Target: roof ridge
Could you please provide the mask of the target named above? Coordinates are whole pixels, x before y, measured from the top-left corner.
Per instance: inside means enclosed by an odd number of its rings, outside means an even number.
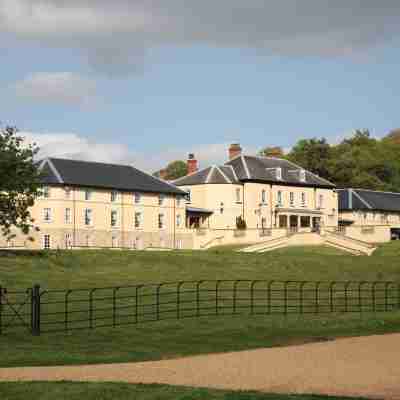
[[[373,209],[373,207],[364,199],[356,192],[352,189],[349,189],[349,192],[353,194],[363,203],[370,209]]]
[[[227,182],[227,183],[231,183],[232,185],[232,182],[225,174],[220,168],[219,166],[216,166],[216,168],[221,174]]]
[[[251,175],[249,171],[247,163],[245,159],[246,156],[245,155],[241,155],[241,160],[243,164],[246,174],[248,179],[251,179]]]
[[[400,192],[399,192],[381,191],[368,189],[358,188],[350,188],[351,190],[360,191],[364,191],[378,193],[393,194],[400,195]],[[345,189],[338,189],[341,190],[347,190]]]
[[[55,157],[48,157],[45,159],[52,160],[57,160],[75,162],[79,162],[93,164],[97,164],[124,167],[131,167],[136,168],[131,164],[122,164],[106,162],[97,161],[93,161],[76,159],[65,158]]]
[[[204,183],[207,184],[208,184],[211,178],[211,176],[216,166],[214,165],[212,165],[208,168],[210,168],[210,170],[208,174],[207,175],[206,179]]]

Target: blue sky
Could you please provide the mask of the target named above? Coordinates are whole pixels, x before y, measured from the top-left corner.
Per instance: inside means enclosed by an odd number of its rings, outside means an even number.
[[[205,40],[199,40],[195,31],[192,39],[176,39],[177,33],[169,40],[170,29],[158,33],[163,40],[145,41],[146,46],[126,44],[135,39],[136,31],[113,34],[107,38],[107,46],[101,47],[102,39],[78,26],[71,38],[56,35],[51,26],[38,32],[28,27],[33,14],[22,14],[28,0],[14,0],[21,3],[19,21],[25,17],[24,31],[9,29],[0,32],[1,71],[0,86],[4,95],[0,99],[0,121],[16,126],[43,147],[43,154],[117,162],[131,162],[147,170],[157,169],[166,162],[178,158],[184,159],[189,151],[196,153],[203,164],[223,161],[228,142],[240,142],[249,153],[269,144],[289,148],[303,137],[325,137],[334,143],[358,128],[367,128],[378,137],[399,126],[398,105],[400,82],[398,78],[399,52],[399,32],[390,28],[382,34],[375,33],[373,25],[390,26],[391,17],[400,6],[378,14],[375,8],[361,20],[348,21],[350,27],[337,24],[325,29],[318,26],[299,40],[305,28],[301,23],[287,40],[288,32],[277,32],[285,38],[263,47],[240,40],[229,40],[216,34]],[[45,0],[53,18],[60,18],[60,27],[67,12],[78,12],[82,2],[74,4],[78,9],[66,10]],[[10,21],[14,13],[8,0],[0,0],[0,21]],[[101,19],[101,0],[89,18]],[[263,40],[276,32],[266,30],[262,35]],[[392,1],[383,1],[382,6],[396,7]],[[330,7],[320,12],[329,17]],[[183,14],[176,14],[185,21],[190,18]],[[234,27],[225,31],[234,36]],[[130,9],[133,17],[138,10]],[[128,7],[123,0],[119,6]],[[207,8],[200,10],[207,16]],[[331,31],[338,33],[332,39]],[[375,14],[381,15],[375,22]],[[351,0],[356,8],[358,2]]]

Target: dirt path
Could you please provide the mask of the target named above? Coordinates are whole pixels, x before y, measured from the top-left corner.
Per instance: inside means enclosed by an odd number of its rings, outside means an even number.
[[[137,383],[161,383],[175,385],[195,386],[239,390],[254,390],[281,393],[306,393],[370,397],[371,398],[400,399],[400,334],[340,339],[335,341],[302,345],[289,347],[262,349],[221,354],[215,354],[191,357],[181,359],[150,362],[83,366],[35,367],[0,369],[0,381],[31,380],[42,380],[107,381]]]

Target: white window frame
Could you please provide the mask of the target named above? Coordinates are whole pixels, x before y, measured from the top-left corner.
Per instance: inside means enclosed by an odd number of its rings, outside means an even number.
[[[41,195],[42,198],[50,198],[51,193],[50,192],[50,187],[48,186],[43,186],[41,192],[42,192]]]
[[[85,201],[91,201],[92,197],[92,190],[90,189],[85,189],[84,195]]]
[[[240,203],[242,202],[241,199],[241,190],[240,188],[236,188],[235,190],[236,198],[236,203]]]
[[[51,223],[52,221],[52,209],[47,207],[45,208],[43,208],[43,222],[46,223]]]
[[[93,226],[93,210],[88,208],[87,208],[85,209],[84,210],[84,225],[87,226]]]
[[[264,188],[261,193],[261,204],[265,204],[267,203],[266,198],[266,191]]]
[[[71,224],[72,222],[72,211],[70,207],[66,207],[68,208],[65,208],[64,215],[64,220],[65,224]]]
[[[135,212],[134,217],[134,228],[137,229],[141,229],[142,227],[143,220],[142,216],[142,212]]]
[[[65,244],[65,248],[68,249],[72,248],[72,234],[68,233],[66,234],[65,234],[64,238]]]
[[[301,194],[301,203],[302,207],[306,207],[307,202],[306,199],[306,194],[307,193],[303,192]]]
[[[276,170],[276,179],[278,180],[282,180],[282,169],[281,167],[277,167]]]
[[[279,207],[283,206],[283,193],[280,189],[277,193],[277,203]]]
[[[71,198],[71,194],[72,190],[70,187],[65,187],[64,190],[65,197],[66,199],[70,199]]]
[[[299,173],[299,178],[301,182],[306,182],[306,171],[303,169],[301,169]]]
[[[110,215],[110,226],[113,228],[117,228],[119,225],[119,215],[118,210],[111,210]],[[113,217],[115,214],[115,220]]]
[[[192,201],[192,196],[191,189],[186,189],[187,195],[187,202],[189,205]]]
[[[158,204],[159,206],[163,206],[165,203],[166,198],[165,194],[159,194],[158,199]]]
[[[165,214],[163,213],[159,213],[158,216],[158,228],[161,230],[165,229]]]
[[[181,218],[181,214],[177,214],[176,217],[176,225],[177,227],[181,227],[181,221],[182,223]]]
[[[291,207],[294,207],[295,205],[295,194],[294,192],[290,192],[289,197],[289,202]]]
[[[44,234],[43,237],[43,249],[51,249],[51,235],[47,234]]]
[[[113,203],[117,202],[119,198],[119,192],[116,190],[112,190],[110,194],[110,201]]]
[[[323,209],[324,205],[324,196],[323,194],[319,194],[318,199],[318,207],[319,209]]]

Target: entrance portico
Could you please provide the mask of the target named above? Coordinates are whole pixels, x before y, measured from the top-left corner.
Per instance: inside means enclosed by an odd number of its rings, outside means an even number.
[[[291,231],[295,232],[300,231],[318,231],[321,226],[321,220],[322,212],[318,210],[294,209],[290,209],[276,208],[274,214],[275,212],[275,227],[282,228],[286,228]]]

